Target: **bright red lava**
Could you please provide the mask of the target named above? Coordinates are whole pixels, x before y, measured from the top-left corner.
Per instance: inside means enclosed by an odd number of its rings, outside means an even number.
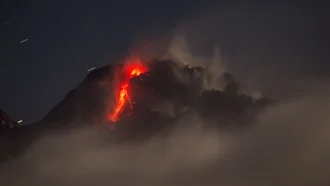
[[[127,102],[131,103],[130,100],[130,96],[128,91],[129,87],[129,80],[134,77],[139,75],[147,71],[147,69],[145,65],[143,65],[140,61],[136,61],[132,63],[128,63],[123,69],[124,73],[124,80],[121,82],[117,93],[115,106],[113,112],[108,115],[108,120],[114,122],[118,121],[121,114]],[[117,91],[117,86],[116,89]]]

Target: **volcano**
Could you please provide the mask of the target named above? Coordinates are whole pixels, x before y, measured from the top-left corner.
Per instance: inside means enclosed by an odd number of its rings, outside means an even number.
[[[49,131],[56,130],[71,130],[84,125],[108,125],[113,129],[120,131],[121,139],[137,140],[137,138],[145,139],[156,134],[165,133],[173,128],[180,119],[195,116],[203,119],[205,124],[220,128],[231,126],[240,127],[248,126],[258,112],[274,102],[266,98],[255,99],[241,92],[239,85],[230,74],[224,72],[218,81],[224,83],[224,90],[205,89],[205,84],[212,78],[203,67],[192,67],[170,60],[160,60],[154,59],[147,62],[142,62],[138,60],[129,60],[122,64],[115,64],[102,67],[90,72],[84,80],[74,89],[68,92],[63,100],[58,104],[39,122],[8,131],[1,130],[0,151],[10,155],[0,158],[4,160],[19,155],[37,139]]]

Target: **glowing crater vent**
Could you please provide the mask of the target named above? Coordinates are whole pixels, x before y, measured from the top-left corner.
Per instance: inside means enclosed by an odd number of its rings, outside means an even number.
[[[127,65],[123,68],[124,80],[120,83],[118,89],[116,86],[114,90],[118,90],[116,94],[116,98],[115,101],[116,101],[114,109],[108,116],[108,120],[115,122],[119,120],[121,113],[122,113],[127,102],[131,104],[130,97],[128,89],[129,91],[129,83],[130,79],[136,76],[138,76],[147,71],[147,70],[146,66],[142,64],[140,60],[137,60],[133,61],[129,61]]]

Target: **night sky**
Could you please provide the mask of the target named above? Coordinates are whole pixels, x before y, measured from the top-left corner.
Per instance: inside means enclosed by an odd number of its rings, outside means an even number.
[[[296,64],[301,58],[307,75],[322,75],[328,73],[329,46],[328,13],[327,8],[320,4],[307,5],[291,3],[282,4],[276,3],[261,4],[249,2],[241,5],[238,1],[222,1],[216,4],[206,3],[202,1],[143,1],[123,0],[119,1],[57,0],[32,1],[6,0],[4,4],[4,24],[1,30],[1,35],[0,98],[0,107],[16,119],[22,119],[26,123],[30,123],[40,119],[86,76],[88,68],[106,65],[125,55],[134,42],[141,36],[145,36],[152,33],[161,35],[163,31],[175,28],[178,23],[187,18],[195,19],[208,12],[208,8],[213,13],[222,13],[222,26],[217,26],[217,21],[213,22],[215,29],[220,27],[224,30],[217,33],[212,32],[214,37],[221,41],[221,49],[229,60],[236,61],[234,71],[240,72],[240,66],[247,71],[246,63],[251,63],[255,66],[261,66],[254,61],[272,59],[268,68],[273,68],[275,64],[287,64],[289,60]],[[276,24],[276,29],[265,29],[264,24]],[[252,12],[251,16],[232,16],[241,14],[241,12]],[[28,38],[27,42],[20,44],[20,41]],[[298,57],[294,58],[290,57],[291,54]],[[264,6],[268,7],[264,12]]]

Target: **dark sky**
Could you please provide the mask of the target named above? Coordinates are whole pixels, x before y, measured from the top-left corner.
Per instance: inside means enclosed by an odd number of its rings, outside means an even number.
[[[203,12],[198,9],[212,7],[204,1],[159,1],[153,0],[143,1],[123,0],[119,1],[77,0],[33,0],[29,1],[17,0],[5,0],[4,5],[4,22],[11,21],[1,28],[1,40],[0,92],[0,107],[17,119],[23,119],[27,124],[41,118],[65,96],[66,92],[75,87],[87,74],[86,70],[91,67],[106,65],[126,53],[134,40],[141,34],[153,32],[160,33],[164,29],[172,29],[180,21],[188,16]],[[317,40],[313,39],[308,43],[302,43],[304,50],[316,50],[324,55],[328,56],[326,46],[329,46],[326,39],[321,35],[325,33],[323,26],[326,22],[324,16],[326,8],[321,5],[306,5],[298,4],[293,6],[297,6],[300,10],[309,12],[313,20],[320,20],[316,25],[313,35]],[[213,5],[212,11],[229,11],[235,7],[240,1],[221,1],[216,9]],[[234,55],[244,49],[235,46],[240,45],[238,42],[224,41],[223,49]],[[227,38],[237,38],[247,33],[241,28],[236,28],[234,23],[232,29]],[[263,6],[251,2],[249,3],[241,4],[239,8],[248,10],[250,6]],[[327,66],[323,62],[311,67],[325,70]],[[287,4],[281,5],[275,2],[273,6],[284,7],[277,10],[286,11]],[[27,42],[20,44],[21,39],[29,38]],[[275,17],[275,21],[285,19],[284,17]],[[239,23],[245,23],[244,18],[240,18]],[[309,44],[314,42],[313,47],[308,48]],[[272,34],[265,36],[271,39]],[[249,38],[254,40],[257,36]],[[272,6],[271,2],[268,6]]]

